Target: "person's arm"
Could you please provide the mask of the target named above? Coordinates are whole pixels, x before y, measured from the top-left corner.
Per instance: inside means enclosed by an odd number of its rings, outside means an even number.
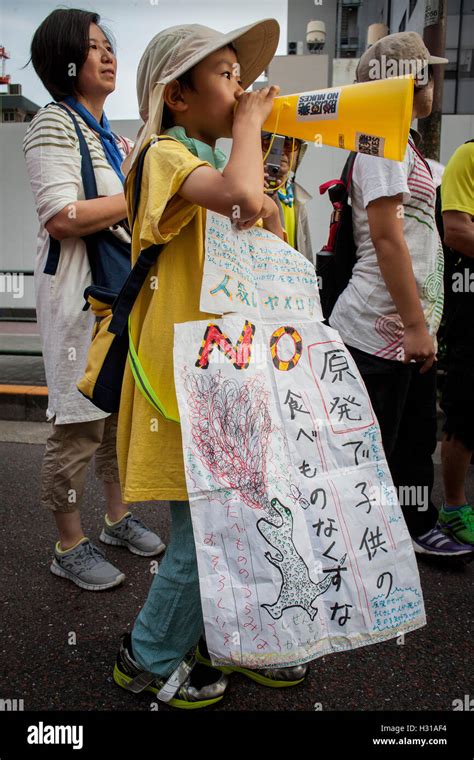
[[[404,361],[408,362],[412,359],[424,362],[421,372],[426,372],[432,365],[435,360],[434,342],[427,329],[415,279],[410,255],[403,232],[403,220],[397,212],[402,201],[402,194],[388,197],[382,197],[369,203],[367,207],[367,212],[371,238],[376,251],[378,263],[385,283],[403,323],[405,332],[403,344],[405,355]]]
[[[124,193],[90,200],[78,200],[81,190],[81,157],[73,124],[70,119],[59,106],[52,106],[39,111],[25,133],[23,145],[26,164],[39,221],[52,236],[59,240],[69,237],[76,237],[104,229],[128,217]]]
[[[276,211],[272,211],[268,216],[262,216],[264,229],[268,230],[286,242],[288,242],[288,237],[286,233],[281,224],[280,216],[279,214],[278,207],[276,207]]]
[[[276,202],[264,193],[262,206],[258,213],[244,221],[237,221],[236,226],[238,230],[245,230],[251,228],[261,218],[263,228],[271,232],[286,242],[287,238],[286,233],[283,229],[281,222],[280,213]]]
[[[474,257],[474,223],[470,214],[461,211],[449,210],[443,212],[444,238],[444,242],[449,246],[458,252],[470,257]]]
[[[81,200],[70,203],[46,222],[45,227],[48,232],[53,238],[60,240],[71,237],[79,237],[105,229],[127,217],[127,207],[124,192],[118,194],[89,200]]]
[[[206,166],[197,167],[183,182],[177,193],[189,202],[219,213],[243,224],[253,218],[259,218],[265,210],[264,179],[261,149],[261,127],[271,111],[274,96],[278,94],[280,87],[272,86],[257,91],[240,93],[233,123],[233,142],[229,160],[222,172]]]

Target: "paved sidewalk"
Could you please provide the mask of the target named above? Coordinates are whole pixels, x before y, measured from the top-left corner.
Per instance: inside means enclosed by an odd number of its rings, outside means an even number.
[[[52,516],[38,507],[40,469],[47,424],[8,422],[0,422],[1,497],[0,506],[0,546],[2,571],[0,625],[0,655],[3,665],[0,698],[24,699],[25,710],[126,710],[149,711],[154,698],[149,694],[136,697],[119,689],[112,681],[113,664],[121,633],[130,627],[146,596],[151,580],[150,561],[118,548],[106,547],[107,557],[127,574],[124,587],[100,593],[86,592],[50,573],[49,568],[55,536]],[[351,652],[323,657],[312,664],[310,675],[302,686],[285,690],[266,689],[240,676],[233,676],[225,699],[215,710],[313,710],[315,705],[324,711],[341,710],[453,710],[453,701],[474,694],[472,679],[472,583],[474,563],[419,563],[429,625],[406,636],[403,645],[395,640]],[[97,541],[105,508],[104,500],[92,471],[88,475],[82,516],[87,534]],[[169,515],[166,503],[148,502],[133,507],[139,516],[168,542],[169,536]],[[435,503],[441,503],[440,466],[436,465]],[[474,494],[474,470],[472,466],[468,485],[470,494]],[[171,709],[160,704],[159,711]]]

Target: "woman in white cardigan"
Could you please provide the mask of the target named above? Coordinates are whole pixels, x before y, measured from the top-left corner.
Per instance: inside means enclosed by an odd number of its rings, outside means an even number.
[[[36,30],[31,47],[31,59],[36,72],[54,100],[36,114],[25,134],[23,149],[40,224],[35,271],[35,285],[38,325],[41,334],[48,391],[47,419],[53,424],[47,441],[42,469],[41,504],[53,512],[59,534],[50,571],[67,578],[86,590],[101,590],[119,585],[125,577],[83,533],[79,509],[85,483],[87,465],[95,454],[96,475],[103,481],[107,510],[100,538],[104,543],[126,547],[135,554],[153,556],[165,550],[161,539],[133,516],[122,501],[116,456],[116,414],[109,415],[91,404],[77,389],[76,384],[84,370],[93,324],[93,314],[82,311],[84,288],[91,284],[91,272],[83,236],[109,227],[126,243],[130,243],[121,163],[134,144],[112,132],[103,109],[106,97],[114,91],[117,63],[110,37],[99,27],[99,14],[73,9],[59,9],[50,14]],[[79,142],[72,119],[59,103],[73,113],[85,138],[91,157],[99,198],[84,200]],[[51,237],[60,242],[60,256],[55,274],[44,273]]]

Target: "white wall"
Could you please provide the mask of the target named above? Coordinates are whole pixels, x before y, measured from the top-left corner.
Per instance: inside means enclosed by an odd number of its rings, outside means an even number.
[[[334,87],[349,84],[353,84],[356,80],[356,70],[359,62],[359,58],[341,58],[339,59],[333,59],[332,78],[332,86]]]
[[[1,125],[0,169],[2,178],[9,178],[0,184],[0,271],[5,270],[33,269],[36,252],[36,238],[38,230],[38,223],[27,173],[22,151],[22,142],[27,123]],[[313,197],[307,206],[309,214],[314,251],[318,250],[326,241],[327,237],[330,206],[327,195],[321,197],[318,190],[319,184],[340,174],[347,152],[334,148],[309,145],[306,154],[304,163],[299,169],[298,180]],[[24,277],[25,297],[19,300],[9,293],[0,293],[0,307],[31,308],[35,306],[33,283],[33,277]],[[141,122],[137,121],[111,121],[113,131],[127,136],[133,139],[136,135]],[[230,148],[230,140],[222,140],[218,143],[227,153]]]
[[[36,252],[36,239],[38,223],[22,151],[22,141],[27,124],[1,124],[0,173],[2,180],[0,187],[0,271],[7,269],[33,269]],[[298,180],[314,198],[307,205],[314,251],[318,251],[326,241],[331,207],[327,195],[319,196],[319,184],[339,176],[348,151],[323,146],[319,147],[309,144],[304,161],[298,172]],[[441,161],[445,163],[460,144],[474,136],[474,115],[443,115],[441,142]],[[13,298],[13,294],[0,292],[0,307],[30,308],[34,306],[33,278],[24,278],[25,294],[23,299]],[[140,125],[140,121],[112,121],[113,130],[134,139]],[[223,140],[218,142],[228,153],[230,140]]]
[[[440,157],[441,163],[446,164],[449,159],[458,146],[470,139],[474,139],[474,115],[467,114],[445,115],[442,118]]]
[[[9,270],[33,270],[36,253],[36,240],[39,226],[22,149],[23,136],[28,126],[27,122],[26,123],[0,124],[0,211],[0,271]],[[0,282],[0,308],[31,308],[35,306],[33,277],[24,277],[24,298],[15,298],[12,293],[1,292],[8,288]],[[135,137],[141,122],[137,121],[112,121],[111,126],[115,132],[131,138]]]
[[[280,88],[280,95],[285,95],[325,88],[328,86],[328,55],[315,55],[303,55],[275,56],[268,67],[268,81],[272,84],[278,84]]]

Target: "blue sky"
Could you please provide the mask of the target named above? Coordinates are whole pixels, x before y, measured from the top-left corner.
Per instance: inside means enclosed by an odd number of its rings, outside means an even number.
[[[287,0],[100,0],[93,2],[78,0],[62,3],[49,0],[1,0],[0,33],[0,44],[6,48],[12,57],[6,63],[6,72],[10,74],[12,83],[22,83],[22,93],[41,107],[51,100],[49,93],[44,89],[31,64],[25,69],[20,69],[28,61],[31,40],[36,29],[45,17],[57,7],[73,7],[98,12],[103,22],[114,34],[117,44],[118,71],[116,91],[106,100],[105,110],[109,119],[138,119],[135,83],[136,69],[142,53],[151,38],[161,29],[182,23],[200,23],[226,32],[265,18],[272,17],[277,19],[282,29],[278,54],[286,54]]]

